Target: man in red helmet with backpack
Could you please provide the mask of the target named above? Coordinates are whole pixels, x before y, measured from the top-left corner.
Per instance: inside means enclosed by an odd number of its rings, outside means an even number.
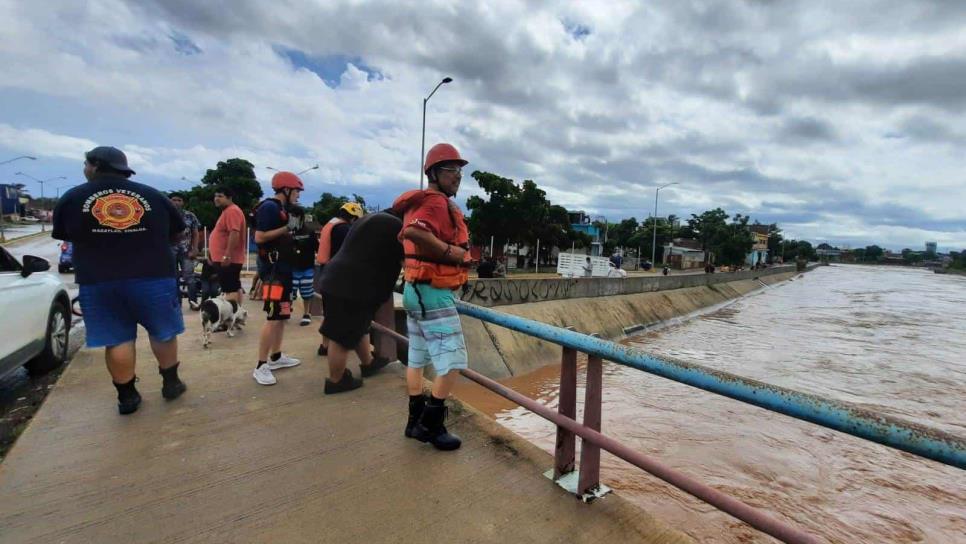
[[[410,344],[408,352],[407,385],[409,396],[409,415],[404,435],[428,443],[441,450],[455,450],[461,446],[460,438],[448,432],[444,424],[446,415],[445,401],[458,378],[459,370],[467,368],[467,354],[459,317],[456,310],[454,291],[466,283],[469,259],[468,230],[461,211],[451,200],[457,193],[462,177],[462,168],[468,163],[451,144],[441,143],[431,148],[427,154],[424,170],[428,178],[428,190],[412,190],[397,198],[392,209],[403,216],[403,228],[400,234],[405,256],[404,264],[405,274],[404,300]],[[423,369],[431,363],[436,372],[430,398],[424,397],[422,391]]]
[[[267,319],[260,334],[257,365],[252,376],[260,385],[273,385],[277,380],[271,371],[298,365],[300,361],[282,353],[282,345],[285,321],[291,316],[291,291],[295,252],[289,208],[297,204],[300,193],[305,187],[297,174],[281,171],[273,176],[271,185],[275,195],[261,202],[256,209],[254,242],[258,245],[257,269],[262,283],[262,296]]]

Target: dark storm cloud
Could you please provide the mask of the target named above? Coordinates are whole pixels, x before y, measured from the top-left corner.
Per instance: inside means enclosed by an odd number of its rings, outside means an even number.
[[[966,143],[966,137],[961,133],[956,133],[946,124],[923,115],[913,115],[903,120],[899,125],[897,132],[891,133],[895,137],[906,137],[924,142],[947,143]]]
[[[833,142],[839,139],[832,125],[822,120],[814,118],[790,118],[786,119],[780,131],[780,138],[794,143],[809,142]]]

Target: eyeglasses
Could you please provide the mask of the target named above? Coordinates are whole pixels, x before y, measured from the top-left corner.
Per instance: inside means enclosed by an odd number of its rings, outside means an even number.
[[[462,171],[462,167],[444,167],[440,166],[439,169],[440,170],[451,172],[457,175],[461,175]]]

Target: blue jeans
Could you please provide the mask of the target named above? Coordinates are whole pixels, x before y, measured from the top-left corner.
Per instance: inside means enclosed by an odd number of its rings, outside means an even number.
[[[178,276],[180,279],[180,284],[187,289],[187,297],[189,301],[196,302],[198,295],[198,287],[194,270],[196,261],[188,256],[188,251],[179,247],[175,247],[171,249],[175,258]],[[179,302],[182,298],[182,292],[179,287]]]

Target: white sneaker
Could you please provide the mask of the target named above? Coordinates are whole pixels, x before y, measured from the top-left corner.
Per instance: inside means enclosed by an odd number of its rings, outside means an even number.
[[[311,316],[308,314],[305,315],[304,314],[300,321],[300,326],[307,326],[311,324]]]
[[[273,385],[277,383],[276,379],[269,368],[269,363],[257,368],[253,371],[253,377],[258,384],[265,385]]]
[[[276,370],[284,368],[292,367],[296,366],[300,364],[300,360],[291,357],[283,353],[279,359],[274,361],[270,360],[263,366],[267,366],[269,370]]]

